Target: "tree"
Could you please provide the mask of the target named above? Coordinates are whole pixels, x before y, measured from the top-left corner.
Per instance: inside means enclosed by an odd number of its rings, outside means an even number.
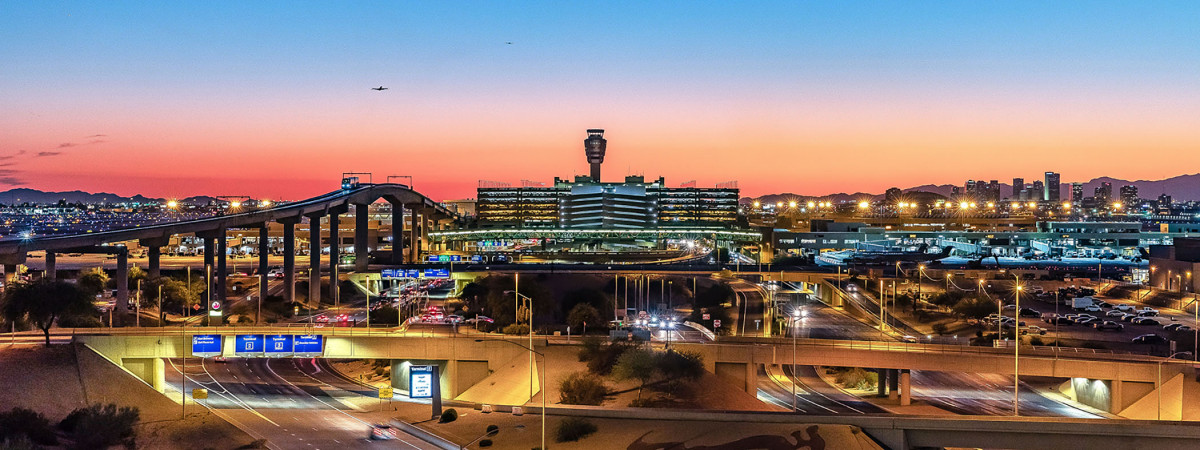
[[[598,314],[598,317],[613,317],[613,306],[610,297],[603,289],[587,288],[585,289],[578,289],[567,292],[564,297],[561,305],[564,311],[568,311],[568,323],[570,323],[569,318],[569,311],[572,311],[578,304],[586,304],[594,307]],[[598,325],[599,321],[588,321],[592,325]]]
[[[95,267],[81,271],[77,279],[77,283],[80,288],[93,297],[102,293],[107,288],[109,280],[108,274],[101,267]]]
[[[729,301],[734,297],[734,292],[731,287],[724,283],[718,283],[706,289],[701,289],[696,298],[694,307],[699,308],[718,306]]]
[[[95,316],[98,312],[92,302],[93,297],[74,284],[57,280],[53,281],[44,279],[31,283],[21,283],[10,286],[4,297],[2,312],[7,320],[14,321],[24,318],[43,331],[46,345],[50,345],[50,329],[57,319],[64,316]]]
[[[204,287],[202,282],[193,282],[193,286],[189,287],[185,281],[175,279],[171,277],[158,277],[143,285],[142,306],[153,306],[159,303],[159,287],[163,288],[162,293],[160,317],[166,310],[180,311],[200,303],[200,293]]]
[[[965,298],[954,305],[953,310],[955,313],[967,318],[981,319],[996,311],[996,304],[991,300],[980,298]]]
[[[148,273],[139,266],[130,266],[127,272],[127,286],[130,291],[137,289],[139,280],[141,281],[144,289],[147,279],[148,281]]]
[[[637,401],[640,402],[643,389],[647,382],[654,377],[656,370],[656,357],[651,351],[645,348],[639,347],[638,348],[630,349],[622,353],[612,371],[613,376],[618,380],[635,379],[639,381],[638,397]]]
[[[567,322],[570,326],[580,330],[580,334],[586,333],[586,324],[590,323],[592,326],[596,327],[603,322],[597,309],[592,305],[585,303],[577,303],[570,311],[568,315]]]

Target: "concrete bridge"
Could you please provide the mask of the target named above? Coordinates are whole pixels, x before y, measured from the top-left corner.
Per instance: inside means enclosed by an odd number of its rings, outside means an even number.
[[[446,398],[455,398],[498,369],[527,354],[525,337],[506,342],[503,338],[468,335],[457,337],[412,337],[384,331],[321,329],[295,329],[276,327],[212,327],[155,331],[128,329],[75,336],[75,340],[89,346],[153,385],[162,381],[163,359],[189,356],[192,334],[320,334],[325,336],[324,358],[392,359],[395,373],[402,373],[402,361],[414,364],[435,363],[442,366]],[[866,368],[889,372],[893,389],[906,401],[909,397],[908,373],[913,370],[979,373],[1013,374],[1015,369],[1012,350],[981,347],[890,342],[755,338],[721,338],[715,344],[673,343],[672,348],[696,352],[702,355],[708,370],[753,394],[757,393],[756,372],[758,365],[806,365]],[[1167,408],[1163,417],[1200,418],[1200,411],[1188,412],[1184,404],[1200,404],[1200,383],[1196,383],[1197,369],[1189,362],[1132,354],[1054,352],[1027,347],[1020,360],[1019,375],[1070,379],[1066,392],[1084,404],[1116,414],[1157,417],[1160,411],[1144,411],[1147,397],[1165,395],[1167,400],[1153,404],[1154,408]],[[538,337],[533,340],[535,350],[553,342],[549,337]],[[233,337],[226,338],[223,354],[233,355]],[[396,387],[404,389],[403,377],[395,377]]]
[[[216,300],[223,301],[226,294],[226,236],[229,229],[257,229],[259,233],[258,271],[261,278],[259,294],[266,296],[268,222],[283,224],[285,301],[295,300],[295,263],[296,225],[307,221],[309,234],[309,270],[318,277],[321,273],[320,259],[322,252],[320,225],[323,218],[329,222],[328,243],[341,243],[339,226],[340,216],[354,210],[355,221],[354,244],[356,270],[366,271],[368,260],[368,205],[382,199],[392,204],[392,263],[405,263],[403,210],[411,211],[407,261],[416,262],[423,234],[441,221],[458,218],[456,214],[405,185],[397,184],[363,184],[352,188],[339,190],[309,199],[246,212],[185,221],[87,234],[0,240],[0,261],[4,266],[6,281],[12,281],[17,264],[23,264],[29,251],[46,250],[46,278],[56,278],[55,252],[115,253],[117,262],[115,279],[126,279],[128,271],[128,249],[116,243],[135,241],[148,248],[148,270],[151,277],[159,276],[161,249],[175,235],[193,234],[203,240],[205,272],[213,274],[209,284]],[[127,311],[129,295],[126,283],[117,283],[116,302],[118,311]],[[330,245],[330,256],[327,271],[333,281],[338,277],[338,245]],[[319,298],[321,283],[309,283],[309,303]],[[338,298],[338,284],[330,282],[330,296]]]

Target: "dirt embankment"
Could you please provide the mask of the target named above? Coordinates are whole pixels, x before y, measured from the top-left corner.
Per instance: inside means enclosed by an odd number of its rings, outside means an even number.
[[[181,406],[86,347],[79,345],[63,345],[50,347],[0,347],[0,399],[0,410],[22,407],[41,412],[54,422],[59,421],[74,409],[97,403],[136,407],[140,413],[137,443],[139,448],[184,449],[233,449],[252,443],[254,439],[234,426],[196,405],[189,405],[184,416]]]

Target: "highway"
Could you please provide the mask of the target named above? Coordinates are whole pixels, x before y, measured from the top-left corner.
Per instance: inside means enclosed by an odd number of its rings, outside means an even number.
[[[273,449],[322,449],[377,448],[379,444],[366,439],[371,423],[387,421],[387,412],[368,412],[353,404],[353,400],[371,392],[330,372],[324,364],[314,359],[258,359],[230,358],[227,363],[216,363],[211,359],[189,358],[186,367],[187,381],[185,393],[197,388],[208,388],[210,398],[198,401],[254,436],[267,439]],[[168,362],[166,382],[177,390],[167,395],[178,395],[184,361],[172,358]],[[436,448],[408,434],[400,434],[392,447],[424,449]]]
[[[995,374],[959,373],[928,371],[911,371],[911,380],[914,399],[919,399],[954,413],[968,415],[1013,415],[1013,380],[1011,376]],[[1023,378],[1020,395],[1020,415],[1025,416],[1050,417],[1094,418],[1102,417],[1043,396],[1028,385],[1027,381],[1045,385],[1053,384],[1062,380],[1034,377]]]
[[[794,409],[797,413],[822,415],[835,414],[886,414],[887,411],[866,401],[845,393],[823,381],[816,373],[812,366],[797,366],[795,375],[790,365],[759,365],[757,369],[758,379],[758,396],[760,400],[790,410]],[[793,402],[793,387],[796,394]]]

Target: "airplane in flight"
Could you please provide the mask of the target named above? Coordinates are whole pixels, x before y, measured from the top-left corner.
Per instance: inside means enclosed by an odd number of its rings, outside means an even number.
[[[387,90],[388,88],[381,85],[381,86],[374,88],[370,88],[373,90],[380,91]]]

